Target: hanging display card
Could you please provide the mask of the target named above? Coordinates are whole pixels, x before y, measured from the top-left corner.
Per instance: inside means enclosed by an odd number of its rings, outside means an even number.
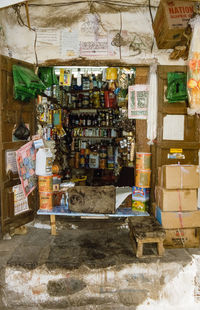
[[[128,88],[128,118],[131,119],[146,119],[147,117],[148,104],[149,92],[149,85],[145,85],[139,84],[138,85],[130,86]]]
[[[24,194],[23,188],[21,184],[15,186],[13,186],[14,200],[14,215],[17,215],[28,210],[29,210],[28,201],[28,199]]]
[[[36,149],[35,151],[35,149],[32,140],[24,145],[19,149],[16,152],[16,156],[18,171],[23,190],[26,197],[35,189],[37,183],[37,179],[35,173]]]

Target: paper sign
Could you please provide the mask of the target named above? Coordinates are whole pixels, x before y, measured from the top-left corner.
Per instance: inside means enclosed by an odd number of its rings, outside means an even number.
[[[18,172],[16,158],[16,151],[10,150],[6,150],[5,154],[6,168],[6,174],[9,170],[12,171],[14,174]]]
[[[13,187],[14,199],[14,215],[16,215],[26,211],[29,210],[28,201],[27,197],[25,197],[22,186],[21,184]]]
[[[184,115],[166,115],[163,119],[163,140],[184,140]]]
[[[139,85],[129,86],[128,89],[128,118],[131,119],[146,119],[147,117],[148,100],[149,96],[149,85],[142,85],[137,84]]]

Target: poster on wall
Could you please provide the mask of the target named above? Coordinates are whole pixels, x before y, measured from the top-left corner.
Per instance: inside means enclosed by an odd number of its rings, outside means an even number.
[[[35,173],[35,172],[36,150],[35,150],[32,140],[24,145],[19,149],[16,152],[16,156],[18,171],[21,183],[24,193],[26,197],[34,190],[37,184],[37,179]]]
[[[29,210],[28,202],[28,198],[25,196],[22,185],[20,183],[19,185],[13,186],[14,200],[14,215],[17,215],[28,210]]]
[[[62,57],[78,57],[79,55],[79,35],[77,30],[72,31],[69,27],[69,30],[68,28],[62,31],[61,30],[60,45],[60,52]]]
[[[6,168],[6,172],[7,174],[9,170],[10,171],[15,174],[18,172],[16,158],[16,151],[10,150],[6,150],[5,153],[5,158]]]
[[[139,84],[138,85],[130,86],[128,88],[128,118],[131,119],[147,119],[148,104],[149,92],[149,85],[145,85]]]
[[[100,57],[108,56],[108,39],[107,32],[105,32],[97,15],[93,14],[87,14],[85,18],[79,25],[79,29],[80,51],[80,56],[102,56]]]

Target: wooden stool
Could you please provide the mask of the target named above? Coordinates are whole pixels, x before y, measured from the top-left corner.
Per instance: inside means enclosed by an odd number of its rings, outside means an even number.
[[[134,249],[136,253],[136,257],[140,258],[156,256],[163,256],[164,252],[163,242],[165,238],[165,231],[155,218],[152,216],[139,216],[137,217],[130,217],[128,222],[130,230],[130,238]],[[144,256],[143,253],[143,244],[145,244],[146,243],[156,243],[157,245],[157,255],[150,255]]]

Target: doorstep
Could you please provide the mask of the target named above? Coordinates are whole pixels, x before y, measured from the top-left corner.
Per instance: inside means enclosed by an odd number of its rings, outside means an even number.
[[[129,231],[126,219],[94,220],[88,220],[68,219],[64,218],[64,224],[58,225],[59,235],[52,236],[49,229],[34,228],[34,223],[29,227],[26,235],[15,235],[9,240],[0,240],[1,297],[0,308],[6,305],[11,308],[37,306],[43,309],[64,308],[72,310],[77,309],[134,309],[138,305],[144,303],[147,298],[159,298],[168,283],[177,278],[177,274],[181,274],[182,288],[179,287],[180,293],[185,290],[184,283],[191,285],[190,280],[194,282],[200,272],[198,264],[194,269],[194,257],[200,259],[200,249],[167,249],[163,257],[136,258],[129,240]],[[192,293],[189,289],[186,295]],[[191,268],[188,273],[188,265]],[[149,248],[147,252],[153,250]]]

